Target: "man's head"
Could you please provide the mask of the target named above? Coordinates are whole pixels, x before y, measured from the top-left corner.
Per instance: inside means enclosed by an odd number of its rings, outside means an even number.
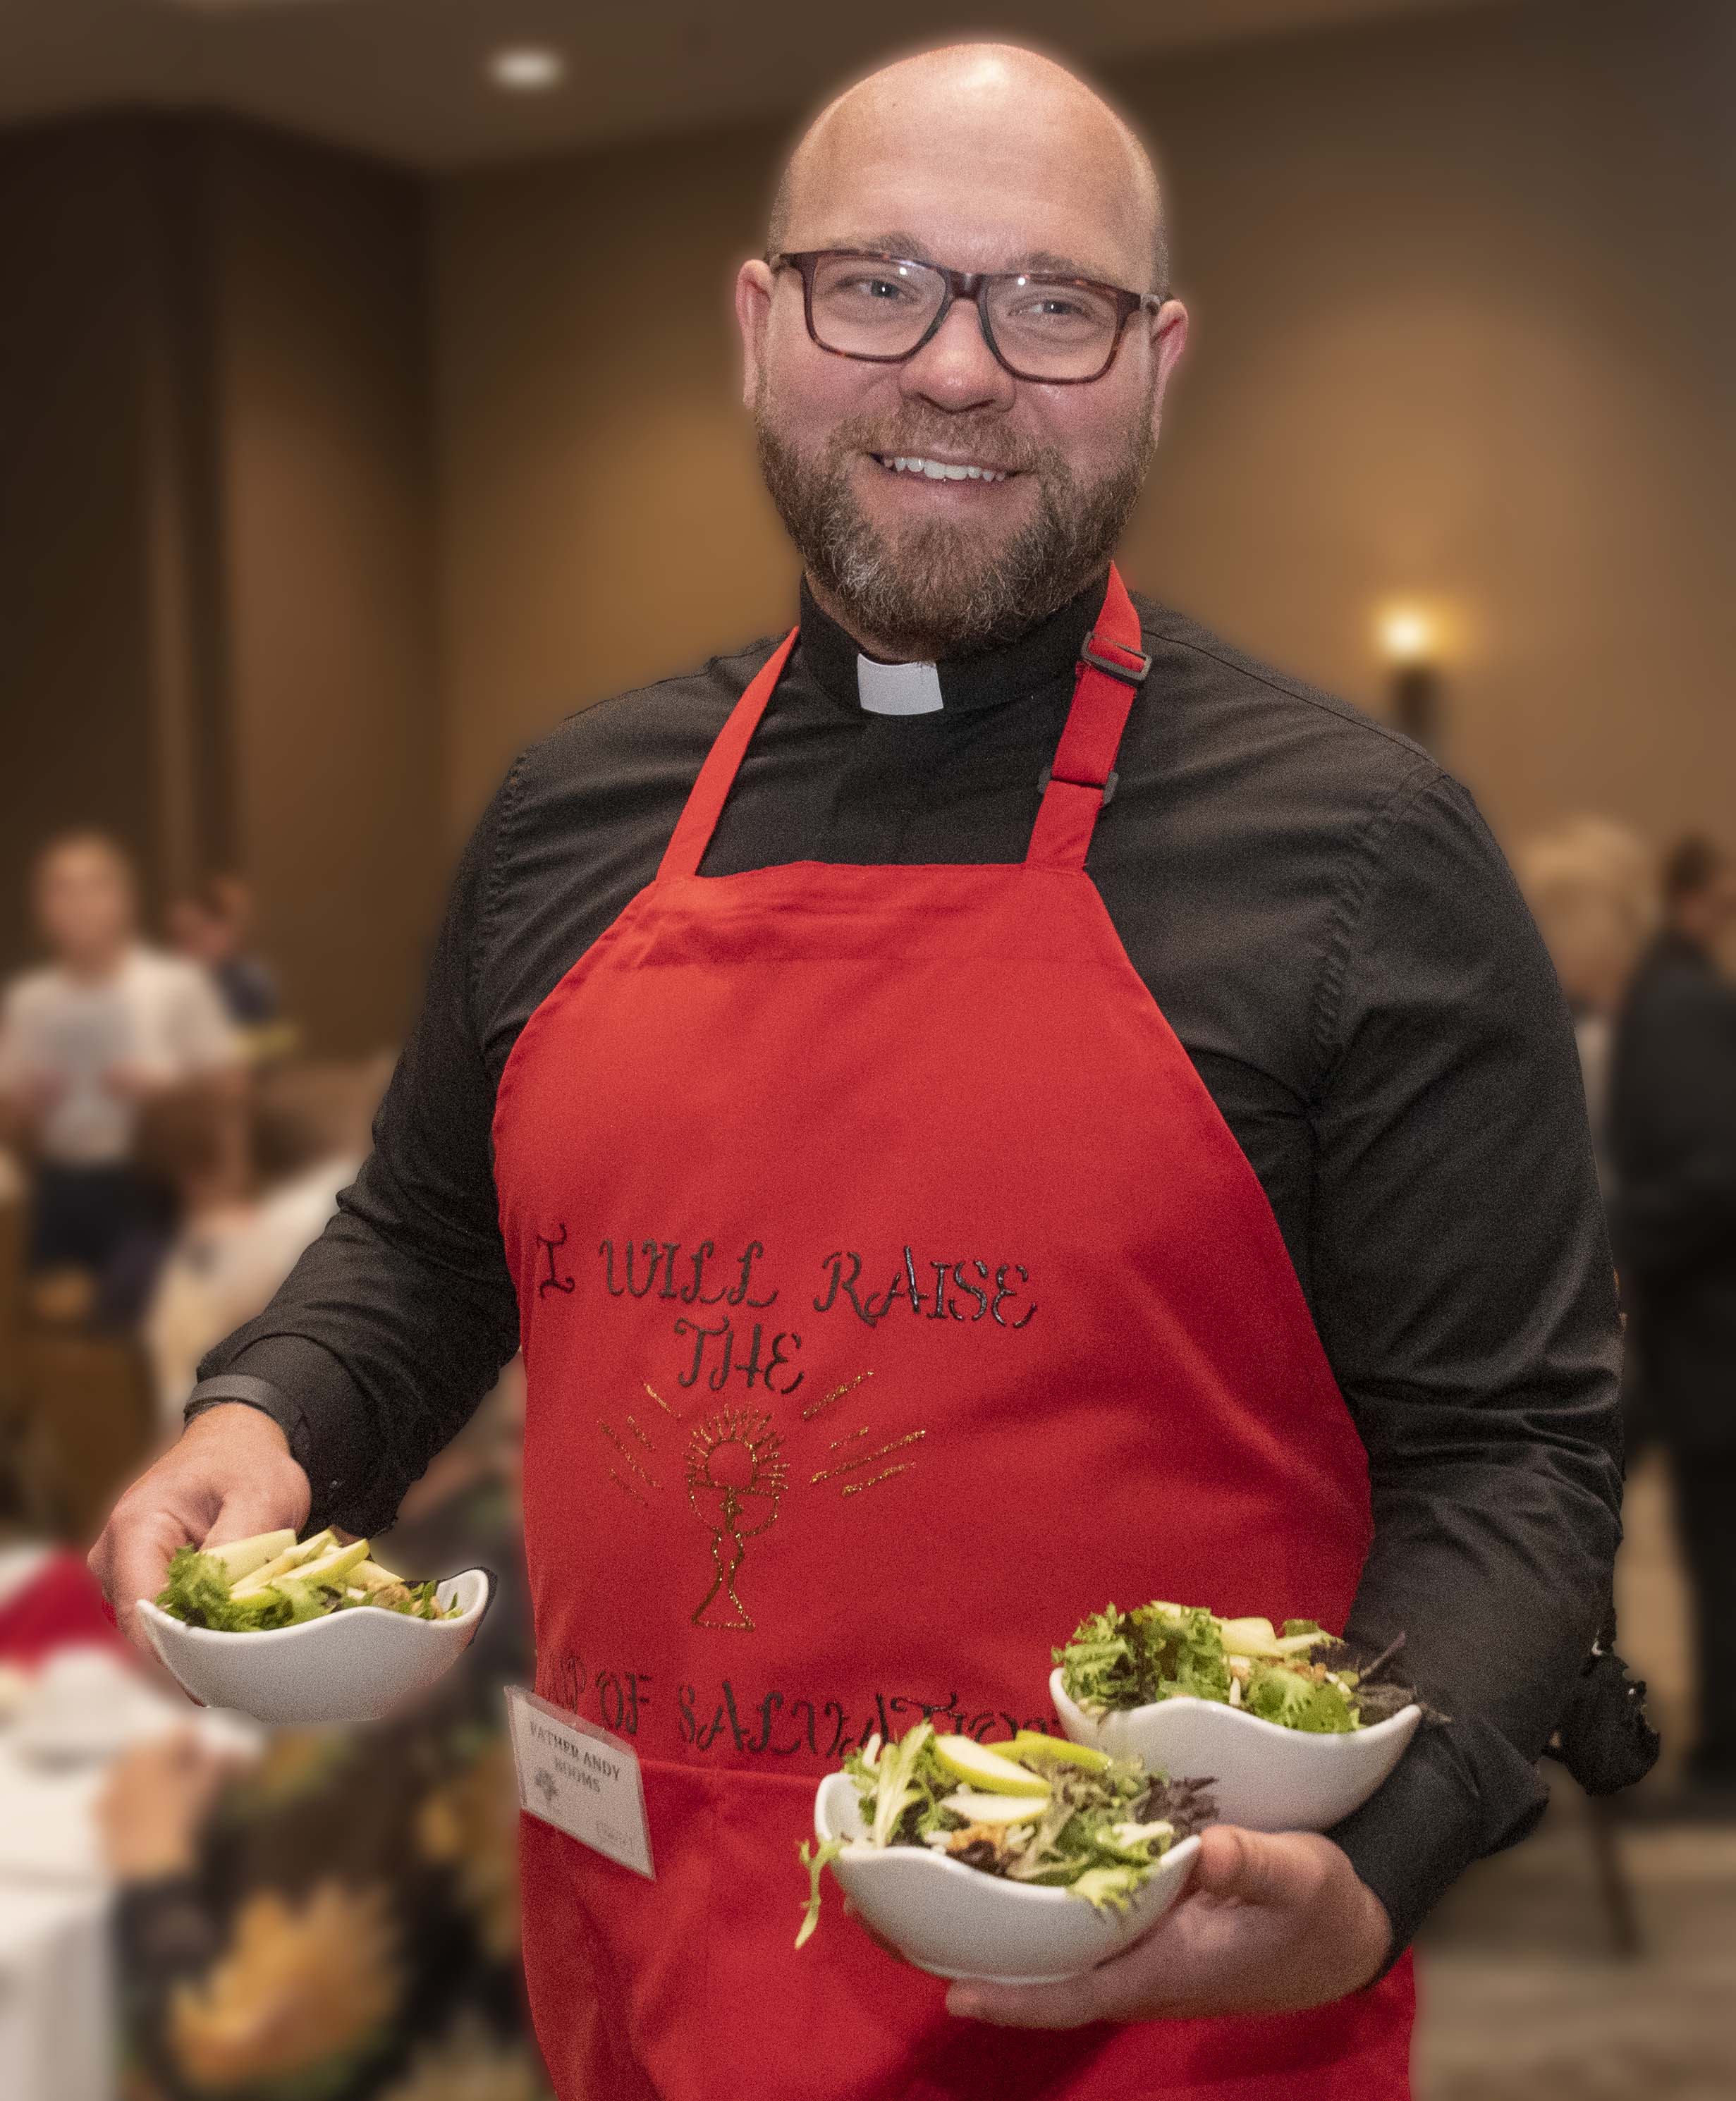
[[[1667,858],[1663,875],[1665,913],[1672,929],[1711,952],[1717,949],[1736,923],[1736,861],[1709,838],[1693,836],[1681,842]]]
[[[1105,565],[1139,491],[1155,443],[1164,387],[1185,338],[1186,314],[1173,300],[1132,312],[1103,376],[1075,385],[1015,378],[990,351],[973,303],[958,299],[932,338],[904,362],[877,363],[830,353],[810,338],[800,272],[758,260],[744,264],[737,284],[746,381],[766,480],[822,604],[875,654],[917,658],[963,653],[1008,639],[1073,596]],[[1167,245],[1158,187],[1149,155],[1129,127],[1092,91],[1053,62],[1009,46],[968,45],[923,54],[886,68],[848,90],[824,110],[798,144],[777,192],[768,255],[823,250],[867,250],[972,272],[1034,272],[1167,295]],[[1004,479],[940,479],[893,466],[898,459],[976,466]]]
[[[46,944],[64,962],[74,969],[104,969],[115,962],[135,933],[136,886],[132,865],[123,850],[104,834],[79,830],[54,839],[38,854],[33,869],[33,898],[39,928]]]
[[[168,931],[172,944],[186,956],[213,966],[225,963],[239,953],[252,910],[251,891],[238,877],[219,875],[206,878],[190,894],[173,902],[167,913]]]

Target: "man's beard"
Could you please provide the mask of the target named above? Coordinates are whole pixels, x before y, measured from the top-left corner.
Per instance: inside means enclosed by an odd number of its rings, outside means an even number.
[[[1131,430],[1123,456],[1103,477],[1083,484],[1053,447],[1009,458],[1008,436],[999,416],[906,417],[884,430],[861,418],[837,426],[817,458],[799,453],[773,426],[763,384],[755,414],[760,462],[767,487],[813,583],[826,595],[848,629],[905,660],[934,660],[976,652],[1008,643],[1074,597],[1107,564],[1142,486],[1154,448],[1149,396]],[[912,526],[892,537],[872,523],[850,485],[853,462],[865,453],[924,457],[928,445],[950,454],[965,453],[1026,474],[1034,484],[1035,515],[1009,538],[993,540],[982,528],[942,520]]]

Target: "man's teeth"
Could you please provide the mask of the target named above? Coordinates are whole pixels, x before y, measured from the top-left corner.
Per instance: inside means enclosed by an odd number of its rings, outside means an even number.
[[[955,464],[911,456],[900,456],[884,459],[884,463],[893,472],[917,474],[931,480],[967,480],[999,483],[1007,478],[1005,472],[973,465]]]

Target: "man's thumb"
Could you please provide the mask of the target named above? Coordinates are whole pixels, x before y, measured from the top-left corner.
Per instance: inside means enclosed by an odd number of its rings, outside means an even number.
[[[1260,1907],[1293,1904],[1302,1892],[1308,1864],[1297,1859],[1295,1846],[1284,1838],[1229,1825],[1213,1825],[1203,1832],[1191,1886],[1198,1892]]]

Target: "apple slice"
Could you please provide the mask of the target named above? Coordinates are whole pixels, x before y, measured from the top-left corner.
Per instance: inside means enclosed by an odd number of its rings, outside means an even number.
[[[1001,1826],[1034,1821],[1043,1815],[1047,1803],[1034,1797],[986,1794],[961,1789],[941,1798],[941,1806],[971,1823]]]
[[[1096,1748],[1038,1732],[1021,1730],[1014,1738],[988,1747],[1016,1760],[1029,1755],[1070,1764],[1090,1771],[1101,1771],[1111,1763],[1108,1755]]]
[[[1046,1798],[1051,1791],[1047,1782],[1006,1757],[965,1736],[944,1733],[935,1736],[932,1747],[937,1761],[949,1775],[971,1788],[996,1794]]]
[[[349,1574],[367,1559],[369,1541],[362,1540],[300,1565],[278,1577],[276,1587],[286,1590],[315,1584],[334,1589],[344,1587]]]
[[[232,1584],[269,1563],[295,1543],[293,1528],[283,1528],[232,1541],[219,1546],[201,1549],[211,1559],[222,1564]]]
[[[335,1534],[328,1527],[302,1543],[290,1545],[274,1558],[249,1573],[242,1581],[232,1586],[232,1597],[247,1596],[273,1586],[277,1577],[326,1555],[339,1545]]]
[[[1231,1655],[1269,1657],[1280,1654],[1275,1628],[1270,1620],[1261,1617],[1244,1617],[1221,1621],[1221,1636],[1225,1651]]]
[[[1321,1629],[1296,1634],[1278,1637],[1274,1647],[1279,1654],[1286,1656],[1305,1655],[1308,1650],[1325,1643],[1330,1643],[1335,1639],[1328,1630]]]

